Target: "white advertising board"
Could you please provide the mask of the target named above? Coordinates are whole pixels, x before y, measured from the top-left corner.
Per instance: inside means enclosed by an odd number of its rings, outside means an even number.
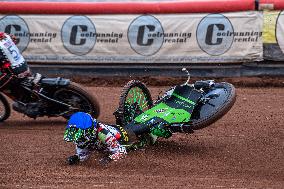
[[[253,11],[241,12],[218,14],[168,14],[146,15],[0,15],[0,30],[14,35],[19,38],[18,46],[27,60],[32,62],[81,63],[175,63],[218,63],[252,61],[259,61],[263,59],[262,34],[263,16],[261,12]]]

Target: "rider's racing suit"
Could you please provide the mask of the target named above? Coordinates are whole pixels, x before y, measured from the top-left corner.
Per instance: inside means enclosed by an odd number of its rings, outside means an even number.
[[[15,81],[19,78],[23,78],[30,75],[30,71],[28,66],[24,58],[21,54],[15,43],[16,43],[16,39],[14,36],[1,32],[0,33],[0,90],[7,86],[11,81]]]
[[[126,144],[129,140],[126,132],[120,127],[115,127],[101,123],[98,123],[98,128],[96,132],[96,136],[95,140],[91,141],[87,146],[81,147],[79,146],[81,145],[76,145],[76,154],[79,158],[80,161],[84,161],[88,159],[90,156],[92,151],[96,151],[94,150],[101,151],[107,153],[109,160],[116,160],[124,158],[127,154],[126,147],[121,144]]]

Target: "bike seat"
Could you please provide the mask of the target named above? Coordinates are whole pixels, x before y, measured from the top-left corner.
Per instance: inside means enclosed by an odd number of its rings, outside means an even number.
[[[42,84],[49,85],[54,86],[52,85],[61,86],[65,86],[70,84],[70,80],[69,79],[65,79],[60,77],[56,78],[45,78],[41,79],[40,83]]]
[[[215,84],[213,80],[206,80],[204,81],[197,81],[194,83],[194,87],[198,90],[202,88],[203,89],[207,89],[211,88]]]

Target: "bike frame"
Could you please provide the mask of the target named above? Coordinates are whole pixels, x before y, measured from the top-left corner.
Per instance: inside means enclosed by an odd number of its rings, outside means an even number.
[[[202,92],[189,85],[179,85],[174,88],[172,94],[169,95],[158,101],[153,107],[146,111],[141,114],[134,119],[135,123],[142,124],[150,124],[155,121],[152,119],[161,119],[168,125],[180,123],[189,123],[191,115],[198,101],[202,95]]]

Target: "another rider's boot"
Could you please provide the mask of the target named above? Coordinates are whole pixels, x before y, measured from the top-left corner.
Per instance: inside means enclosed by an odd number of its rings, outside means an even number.
[[[16,103],[15,101],[12,105],[12,108],[16,111],[21,113],[25,113],[26,107],[24,104],[16,101]]]
[[[20,102],[17,101],[12,104],[12,108],[16,111],[24,114],[32,118],[36,118],[38,116],[42,114],[40,113],[42,113],[40,108],[41,106],[40,104],[35,102],[36,103],[29,103],[25,104],[21,102]]]

